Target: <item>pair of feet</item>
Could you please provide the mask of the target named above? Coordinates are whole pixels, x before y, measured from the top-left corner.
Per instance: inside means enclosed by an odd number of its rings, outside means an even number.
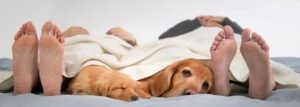
[[[240,48],[241,53],[248,67],[249,71],[249,89],[248,93],[250,97],[258,99],[263,99],[267,98],[273,89],[275,85],[275,81],[274,81],[270,65],[269,58],[269,47],[263,38],[258,34],[254,32],[251,35],[251,31],[249,29],[245,29],[242,34],[242,42]],[[222,31],[218,33],[213,42],[211,47],[212,63],[212,70],[214,71],[215,81],[215,93],[219,95],[224,95],[226,96],[230,94],[229,77],[229,72],[230,72],[229,68],[230,64],[234,57],[237,49],[237,45],[234,36],[234,32],[230,26],[225,26]]]
[[[43,87],[44,95],[59,95],[60,93],[62,78],[62,70],[63,52],[64,38],[61,33],[57,26],[51,23],[52,22],[47,22],[43,25],[40,40],[38,40],[37,34],[35,28],[31,22],[26,22],[28,23],[23,24],[20,29],[15,36],[15,41],[12,46],[13,56],[14,92],[15,95],[26,93],[30,93],[37,83],[40,81]]]

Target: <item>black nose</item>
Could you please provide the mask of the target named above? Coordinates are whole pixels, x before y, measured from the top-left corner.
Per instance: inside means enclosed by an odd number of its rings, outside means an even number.
[[[186,90],[184,90],[183,95],[192,95],[196,94],[196,92],[192,90],[188,89]]]
[[[133,101],[137,101],[139,99],[138,96],[132,96],[131,99]]]

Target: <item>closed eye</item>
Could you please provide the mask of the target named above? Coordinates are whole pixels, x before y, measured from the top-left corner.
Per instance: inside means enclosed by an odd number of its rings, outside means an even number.
[[[120,87],[116,87],[118,88],[114,88],[110,91],[109,96],[109,97],[114,98],[117,96],[121,95],[123,93],[124,89]]]

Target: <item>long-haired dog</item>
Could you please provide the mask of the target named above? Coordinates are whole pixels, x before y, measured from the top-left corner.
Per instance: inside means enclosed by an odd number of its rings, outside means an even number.
[[[91,65],[84,68],[71,80],[67,89],[67,92],[70,93],[80,95],[92,95],[105,96],[109,97],[126,101],[133,101],[138,100],[139,97],[144,98],[150,98],[150,96],[139,88],[138,89],[137,83],[138,82],[131,79],[131,78],[126,75],[116,71],[112,71],[102,66],[95,65]]]
[[[186,59],[174,63],[168,66],[156,74],[150,77],[140,80],[140,88],[141,88],[147,93],[152,96],[159,97],[170,97],[184,95],[190,95],[204,93],[213,93],[214,87],[214,82],[213,73],[209,66],[208,65],[203,63],[202,61],[194,59]]]
[[[117,99],[128,101],[133,101],[138,100],[139,97],[144,98],[150,98],[151,96],[158,97],[169,97],[185,95],[190,95],[204,93],[213,93],[214,82],[213,75],[211,69],[207,65],[200,61],[195,59],[185,59],[172,64],[168,66],[154,75],[150,77],[137,81],[132,80],[131,78],[126,75],[116,71],[111,71],[101,66],[88,66],[81,70],[77,76],[73,78],[68,87],[67,92],[74,94],[81,94],[94,95],[105,96]]]

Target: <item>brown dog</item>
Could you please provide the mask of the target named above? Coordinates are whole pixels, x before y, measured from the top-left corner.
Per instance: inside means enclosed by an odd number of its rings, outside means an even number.
[[[186,59],[177,62],[168,66],[156,74],[150,77],[143,79],[138,82],[133,80],[126,75],[116,71],[111,71],[104,67],[100,66],[88,66],[82,69],[77,76],[72,79],[67,90],[67,92],[74,94],[96,95],[109,97],[126,101],[133,101],[138,100],[138,97],[145,98],[150,98],[151,96],[160,97],[169,97],[185,95],[190,95],[204,93],[213,93],[214,81],[212,72],[208,66],[199,60],[193,59]]]
[[[126,101],[133,101],[138,100],[139,97],[146,98],[150,98],[150,96],[142,91],[141,89],[137,87],[137,81],[135,81],[130,78],[126,75],[116,71],[111,71],[104,67],[96,65],[92,65],[84,68],[80,71],[78,75],[73,78],[69,84],[67,91],[69,93],[80,95],[94,95],[105,96],[109,97]]]
[[[160,97],[170,97],[184,95],[189,95],[201,93],[213,93],[214,84],[213,73],[209,66],[208,66],[199,60],[193,59],[186,59],[177,62],[168,66],[156,74],[150,77],[144,79],[139,81],[141,82],[139,86],[141,88],[147,93],[152,96]]]

